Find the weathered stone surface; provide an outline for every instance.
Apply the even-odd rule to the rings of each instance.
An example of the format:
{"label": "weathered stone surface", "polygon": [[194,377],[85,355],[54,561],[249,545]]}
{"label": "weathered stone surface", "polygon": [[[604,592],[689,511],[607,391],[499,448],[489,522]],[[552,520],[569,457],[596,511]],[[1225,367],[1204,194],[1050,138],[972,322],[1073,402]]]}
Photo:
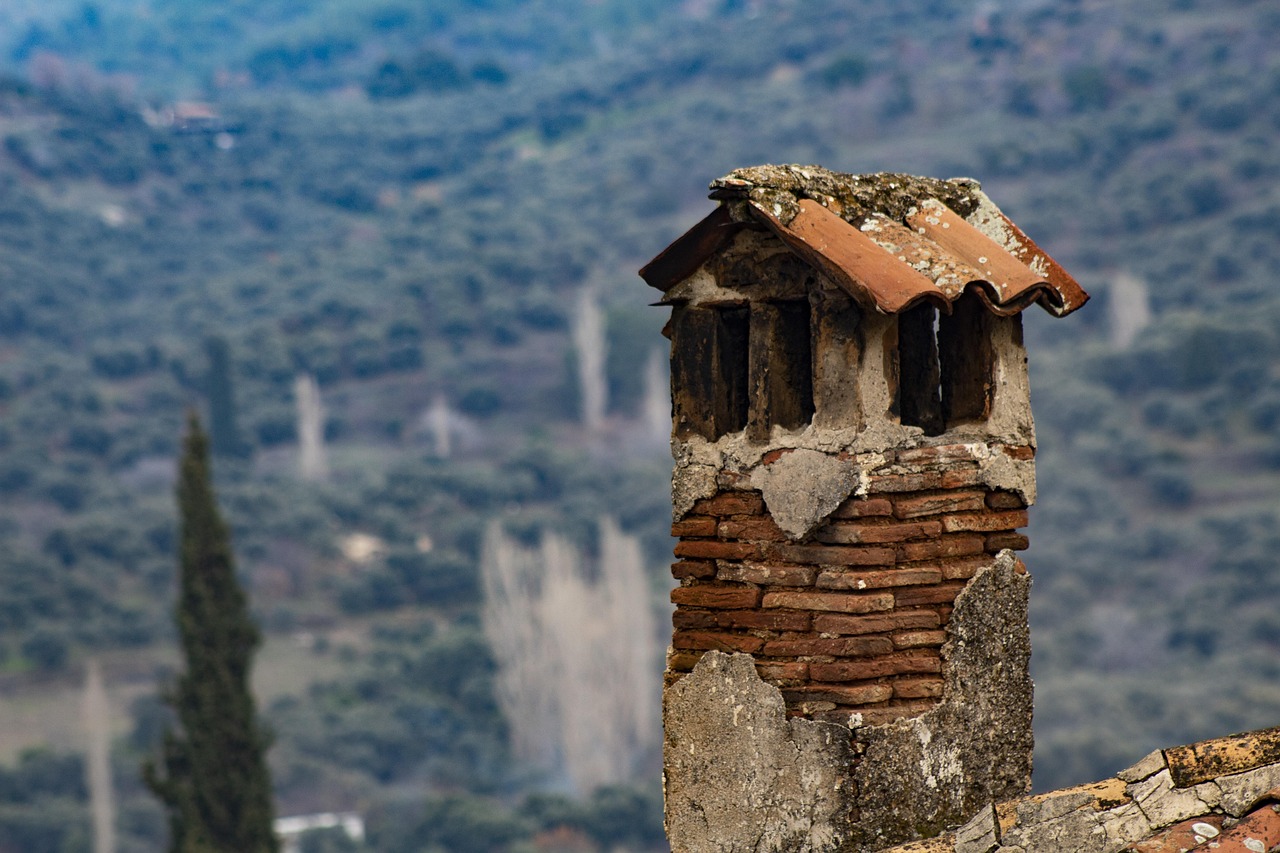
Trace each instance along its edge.
{"label": "weathered stone surface", "polygon": [[1130,783],[1141,781],[1150,777],[1166,767],[1164,756],[1162,750],[1154,750],[1135,764],[1117,773],[1116,777]]}
{"label": "weathered stone surface", "polygon": [[762,492],[765,503],[774,522],[794,539],[801,539],[826,520],[859,486],[859,467],[851,460],[808,449],[797,449],[783,455],[771,464],[759,466],[751,475],[751,484]]}
{"label": "weathered stone surface", "polygon": [[707,653],[691,673],[665,692],[664,784],[667,832],[674,853],[809,853],[854,850],[848,843],[854,818],[854,792],[848,771],[854,759],[848,730],[834,725],[800,719],[787,720],[780,691],[759,680],[750,656]]}
{"label": "weathered stone surface", "polygon": [[953,853],[954,849],[953,838],[949,836],[935,838],[906,843],[892,848],[893,853]]}
{"label": "weathered stone surface", "polygon": [[[1023,794],[1029,786],[1031,750],[1031,686],[1027,668],[1029,649],[1026,610],[1029,577],[1017,572],[1014,555],[1005,552],[975,576],[957,598],[943,651],[942,702],[928,710],[884,725],[864,725],[851,732],[845,727],[801,719],[786,720],[782,693],[760,680],[751,657],[707,652],[692,673],[668,688],[665,698],[667,827],[674,853],[733,851],[805,853],[869,853],[899,842],[932,835],[962,823],[986,805]],[[1076,827],[1059,826],[1054,834],[1100,831],[1096,821]],[[1051,850],[1053,846],[1026,846],[1027,850]]]}
{"label": "weathered stone surface", "polygon": [[993,804],[989,804],[955,832],[955,853],[991,853],[1000,846],[1000,829]]}
{"label": "weathered stone surface", "polygon": [[[1166,826],[1191,817],[1207,813],[1215,806],[1220,798],[1215,788],[1205,792],[1195,788],[1174,788],[1169,771],[1163,770],[1145,780],[1132,784],[1125,790],[1153,826],[1159,827]],[[1200,795],[1207,792],[1210,801],[1206,802]]]}
{"label": "weathered stone surface", "polygon": [[1080,790],[1059,794],[1052,794],[1018,803],[1017,812],[1019,823],[1028,824],[1045,822],[1057,819],[1084,806],[1092,806],[1096,799],[1088,793]]}
{"label": "weathered stone surface", "polygon": [[[1036,478],[1033,458],[1015,458],[1001,449],[981,445],[978,454],[983,483],[993,489],[1009,492],[1018,496],[1026,506],[1036,501]],[[1011,421],[1018,421],[1025,417],[1026,426],[1014,427],[1025,430],[1024,435],[1029,447],[1034,447],[1034,435],[1030,425],[1030,411],[1015,412],[1011,417]],[[1025,367],[1017,383],[1025,390]]]}
{"label": "weathered stone surface", "polygon": [[1026,792],[1030,785],[1032,744],[1032,686],[1028,670],[1030,650],[1027,607],[1030,578],[1016,572],[1014,555],[1006,551],[995,558],[994,565],[979,572],[957,598],[943,651],[944,700],[920,717],[857,730],[856,737],[866,750],[854,774],[860,793],[859,849],[877,850],[898,842],[934,835],[965,821],[994,800],[1010,799]]}
{"label": "weathered stone surface", "polygon": [[1007,844],[1021,847],[1029,851],[1054,851],[1058,853],[1099,853],[1108,848],[1106,831],[1097,811],[1085,806],[1046,822],[1029,827],[1016,826],[1007,832],[1004,839]]}

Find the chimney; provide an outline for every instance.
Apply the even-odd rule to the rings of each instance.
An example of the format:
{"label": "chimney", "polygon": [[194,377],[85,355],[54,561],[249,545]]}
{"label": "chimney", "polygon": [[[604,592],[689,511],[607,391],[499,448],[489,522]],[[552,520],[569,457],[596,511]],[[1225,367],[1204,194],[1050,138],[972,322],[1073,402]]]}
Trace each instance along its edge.
{"label": "chimney", "polygon": [[1026,548],[1027,507],[1035,500],[1034,435],[1020,313],[1034,302],[1057,317],[1073,312],[1088,298],[1076,282],[997,209],[973,180],[838,174],[817,167],[763,166],[735,171],[711,185],[719,207],[640,271],[671,308],[673,431],[674,628],[664,694],[666,824],[673,851],[872,851],[958,826],[992,801],[1024,794],[1030,787],[1032,745],[1026,569],[1014,552]]}

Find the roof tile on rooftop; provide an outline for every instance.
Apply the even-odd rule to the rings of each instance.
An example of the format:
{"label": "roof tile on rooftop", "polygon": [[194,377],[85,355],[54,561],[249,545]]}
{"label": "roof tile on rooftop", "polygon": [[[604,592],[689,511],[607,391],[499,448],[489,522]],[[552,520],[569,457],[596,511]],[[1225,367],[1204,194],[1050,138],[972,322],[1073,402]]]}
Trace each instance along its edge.
{"label": "roof tile on rooftop", "polygon": [[[1154,780],[1163,776],[1163,795],[1158,791],[1142,792],[1151,786],[1117,777],[1100,782],[999,803],[995,808],[1002,836],[1054,840],[1064,810],[1088,809],[1100,833],[1105,826],[1105,838],[1083,839],[1087,847],[1070,846],[1070,850],[1113,851],[1120,853],[1183,853],[1212,850],[1221,853],[1271,853],[1280,849],[1280,787],[1269,790],[1264,786],[1274,785],[1280,765],[1280,727],[1195,743],[1154,753],[1120,775],[1132,779]],[[953,832],[929,839],[888,848],[880,853],[953,853],[961,849]],[[1229,786],[1244,785],[1235,802],[1192,793],[1206,783],[1226,794]],[[1140,838],[1129,834],[1135,814],[1148,821],[1139,827]],[[1153,795],[1166,797],[1168,809],[1150,799]],[[1136,814],[1134,798],[1140,800],[1148,798]],[[1040,846],[1026,848],[1026,853],[1043,853]],[[1127,834],[1128,841],[1114,840]]]}
{"label": "roof tile on rooftop", "polygon": [[[1216,840],[1200,845],[1206,848],[1211,847],[1219,853],[1271,853],[1280,843],[1280,806],[1273,802],[1268,802],[1258,807],[1233,827],[1224,831]],[[1272,791],[1272,798],[1279,792]]]}
{"label": "roof tile on rooftop", "polygon": [[807,199],[800,202],[800,211],[787,226],[769,212],[753,204],[749,209],[801,257],[823,272],[837,284],[864,303],[871,301],[883,313],[897,313],[925,298],[946,304],[946,298],[933,281],[908,263],[898,259],[870,236],[851,225],[816,202]]}
{"label": "roof tile on rooftop", "polygon": [[1220,815],[1207,815],[1189,819],[1175,825],[1149,838],[1132,845],[1122,853],[1185,853],[1219,836],[1223,819]]}
{"label": "roof tile on rooftop", "polygon": [[739,229],[765,226],[795,253],[865,305],[882,313],[894,314],[927,300],[949,314],[952,301],[975,289],[991,311],[1008,317],[1036,302],[1058,317],[1081,307],[1089,297],[1072,278],[993,205],[970,179],[947,181],[892,174],[847,175],[813,167],[765,166],[739,170],[713,184],[713,198],[722,199],[722,206],[671,245],[640,271],[644,280],[665,293],[726,246]]}
{"label": "roof tile on rooftop", "polygon": [[1186,787],[1215,778],[1252,769],[1264,764],[1280,762],[1280,727],[1255,732],[1213,739],[1165,750],[1165,755],[1174,784],[1179,787]]}

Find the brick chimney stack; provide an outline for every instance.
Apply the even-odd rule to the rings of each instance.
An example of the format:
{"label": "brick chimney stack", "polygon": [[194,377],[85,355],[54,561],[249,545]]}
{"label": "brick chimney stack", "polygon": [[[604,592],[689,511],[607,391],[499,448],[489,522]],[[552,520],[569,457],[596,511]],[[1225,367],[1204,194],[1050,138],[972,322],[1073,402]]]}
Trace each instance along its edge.
{"label": "brick chimney stack", "polygon": [[1013,553],[1026,547],[1027,507],[1035,500],[1034,439],[1020,312],[1034,302],[1059,317],[1081,307],[1088,295],[966,179],[943,181],[899,175],[848,176],[813,167],[767,166],[737,171],[711,185],[720,206],[640,272],[671,307],[674,475],[675,612],[664,699],[666,820],[673,851],[872,851],[961,824],[986,804],[1025,793],[1030,784],[1032,742],[1026,569]]}

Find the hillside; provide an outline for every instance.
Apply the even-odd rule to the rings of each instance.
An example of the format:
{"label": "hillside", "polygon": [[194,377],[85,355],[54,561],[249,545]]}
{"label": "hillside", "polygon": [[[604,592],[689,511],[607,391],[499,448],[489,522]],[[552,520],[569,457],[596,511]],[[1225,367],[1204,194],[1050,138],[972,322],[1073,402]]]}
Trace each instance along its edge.
{"label": "hillside", "polygon": [[[398,850],[433,810],[511,807],[510,839],[556,823],[507,752],[477,614],[482,531],[496,517],[522,538],[557,529],[591,550],[597,516],[610,513],[643,542],[658,606],[669,552],[665,448],[641,437],[643,370],[665,318],[633,271],[710,208],[705,182],[738,166],[770,161],[977,178],[1002,208],[1095,294],[1095,302],[1067,323],[1027,321],[1040,445],[1040,498],[1031,527],[1039,787],[1099,778],[1154,747],[1276,722],[1280,605],[1273,587],[1280,488],[1280,301],[1270,275],[1280,257],[1280,157],[1273,144],[1280,107],[1279,17],[1263,2],[1008,3],[981,8],[940,0],[913,9],[875,2],[688,2],[683,4],[461,0],[445,3],[225,3],[101,1],[6,6],[0,42],[10,73],[0,87],[0,548],[0,674],[6,694],[74,685],[84,656],[105,650],[131,662],[127,694],[139,695],[166,659],[173,566],[172,466],[185,406],[205,404],[211,337],[227,344],[244,455],[218,461],[219,488],[258,614],[281,648],[305,633],[317,686],[298,685],[273,704],[278,787],[286,811],[358,806],[383,817],[378,850]],[[56,750],[10,765],[3,823],[50,840],[80,830],[75,762]],[[599,293],[609,334],[607,424],[593,437],[582,428],[571,327],[582,288]],[[293,383],[300,372],[316,376],[327,411],[330,480],[317,485],[297,478]],[[136,789],[126,795],[129,849],[150,849],[159,831],[154,810]],[[140,700],[118,761],[123,776],[156,728],[156,706]],[[438,397],[452,409],[457,441],[445,458],[433,442],[428,413]],[[572,824],[603,844],[607,793]],[[640,779],[625,801],[652,826],[652,785]],[[166,107],[208,102],[209,113],[168,121]],[[375,537],[382,550],[362,557],[348,547],[353,535]]]}

